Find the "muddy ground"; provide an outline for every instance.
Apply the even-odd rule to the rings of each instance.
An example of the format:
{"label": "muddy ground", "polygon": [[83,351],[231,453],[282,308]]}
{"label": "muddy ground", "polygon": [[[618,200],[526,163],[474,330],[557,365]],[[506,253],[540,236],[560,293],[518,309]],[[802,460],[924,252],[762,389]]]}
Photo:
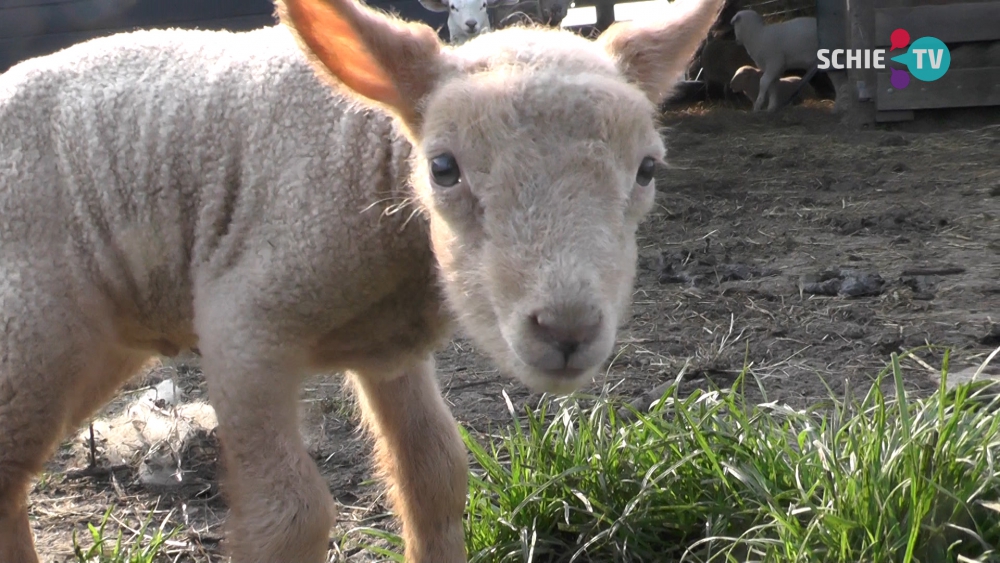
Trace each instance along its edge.
{"label": "muddy ground", "polygon": [[[631,398],[674,378],[687,362],[684,391],[700,386],[731,384],[746,362],[771,398],[803,406],[852,389],[865,389],[893,352],[929,344],[951,347],[953,370],[978,364],[1000,343],[1000,119],[995,112],[964,112],[899,125],[862,128],[841,126],[826,102],[816,102],[774,115],[752,115],[741,109],[700,106],[666,114],[670,167],[658,177],[658,207],[640,232],[640,266],[633,312],[620,336],[618,353],[596,385],[616,384],[614,392]],[[165,489],[143,484],[133,466],[115,467],[108,457],[109,437],[97,435],[97,475],[66,473],[87,465],[87,449],[79,439],[68,441],[32,493],[31,516],[44,562],[72,560],[71,533],[99,520],[108,506],[129,527],[155,509],[153,520],[181,526],[181,532],[167,548],[172,561],[219,561],[223,505],[216,482],[213,434],[197,434],[183,453],[184,486]],[[379,489],[371,480],[367,444],[358,431],[351,402],[341,394],[339,377],[312,380],[304,392],[304,433],[342,511],[336,535],[356,526],[393,527]],[[519,407],[539,399],[519,384],[499,374],[468,340],[459,337],[439,355],[441,385],[458,421],[479,433],[511,420],[500,394],[504,389]],[[174,377],[190,401],[205,398],[196,360],[180,360],[154,368],[132,388]],[[919,394],[934,389],[941,351],[924,351],[907,363],[909,386]],[[357,535],[334,540],[331,561],[373,561],[356,547]]]}

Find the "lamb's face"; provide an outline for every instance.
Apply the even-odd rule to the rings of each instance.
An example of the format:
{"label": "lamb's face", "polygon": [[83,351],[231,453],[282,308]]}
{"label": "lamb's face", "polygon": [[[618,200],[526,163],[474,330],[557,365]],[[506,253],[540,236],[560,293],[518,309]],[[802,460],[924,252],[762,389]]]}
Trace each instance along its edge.
{"label": "lamb's face", "polygon": [[753,10],[743,10],[736,13],[731,20],[730,23],[734,30],[735,38],[738,44],[743,45],[745,42],[748,28],[763,26],[763,20],[761,16]]}
{"label": "lamb's face", "polygon": [[448,0],[449,16],[449,28],[453,35],[459,34],[464,37],[470,37],[490,30],[490,25],[486,0]]}
{"label": "lamb's face", "polygon": [[[449,302],[466,331],[508,372],[536,390],[567,392],[589,381],[613,351],[617,327],[630,303],[635,273],[637,225],[653,206],[655,166],[665,152],[653,120],[654,106],[639,89],[625,82],[605,52],[585,40],[568,45],[564,35],[553,49],[540,49],[530,43],[547,39],[544,31],[512,30],[490,34],[509,37],[494,40],[475,39],[458,51],[463,69],[429,95],[413,179],[423,205],[430,211],[433,240]],[[513,53],[507,45],[519,45],[523,50]]]}

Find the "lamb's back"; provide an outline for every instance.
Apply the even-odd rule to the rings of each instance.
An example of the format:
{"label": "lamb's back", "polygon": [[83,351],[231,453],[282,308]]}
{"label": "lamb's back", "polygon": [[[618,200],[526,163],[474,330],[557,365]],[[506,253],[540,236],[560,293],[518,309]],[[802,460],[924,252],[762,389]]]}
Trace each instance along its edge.
{"label": "lamb's back", "polygon": [[[285,262],[270,264],[289,277],[322,270],[325,257],[353,271],[343,257],[379,246],[379,208],[361,213],[374,203],[389,205],[399,195],[410,148],[386,114],[358,109],[316,77],[286,29],[277,27],[242,33],[184,30],[141,31],[92,40],[48,56],[24,61],[0,77],[0,252],[50,253],[78,278],[91,280],[125,317],[133,317],[152,332],[174,332],[190,325],[197,276],[220,277],[263,249]],[[299,247],[319,241],[331,245],[326,249]]]}

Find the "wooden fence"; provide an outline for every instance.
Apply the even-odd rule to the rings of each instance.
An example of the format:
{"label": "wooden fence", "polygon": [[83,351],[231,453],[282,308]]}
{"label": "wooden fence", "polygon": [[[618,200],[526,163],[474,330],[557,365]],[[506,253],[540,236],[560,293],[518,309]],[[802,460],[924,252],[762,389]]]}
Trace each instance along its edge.
{"label": "wooden fence", "polygon": [[[119,32],[142,28],[176,27],[243,31],[275,24],[273,0],[0,0],[0,72],[27,58],[48,54],[82,41]],[[424,21],[447,34],[445,27],[447,14],[432,12],[422,7],[417,0],[369,0],[368,4],[399,14],[408,19]]]}
{"label": "wooden fence", "polygon": [[[942,78],[932,82],[923,82],[914,78],[904,89],[894,88],[890,82],[891,70],[847,69],[848,88],[844,91],[855,98],[854,110],[873,115],[876,121],[912,120],[915,110],[1000,105],[1000,42],[1000,0],[817,0],[820,49],[890,49],[892,31],[905,28],[912,40],[927,36],[938,38],[947,45],[954,58],[954,63]],[[985,54],[975,65],[956,56],[961,50],[978,47]],[[900,48],[885,56],[886,60],[903,52]],[[893,62],[896,68],[905,68]]]}

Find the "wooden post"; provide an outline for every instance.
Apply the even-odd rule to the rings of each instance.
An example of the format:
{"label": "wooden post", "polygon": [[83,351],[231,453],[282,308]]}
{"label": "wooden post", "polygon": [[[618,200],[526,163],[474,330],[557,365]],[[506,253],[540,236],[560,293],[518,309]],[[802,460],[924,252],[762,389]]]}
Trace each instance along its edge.
{"label": "wooden post", "polygon": [[615,0],[595,0],[596,20],[595,27],[598,33],[603,32],[615,22],[615,14],[614,12]]}
{"label": "wooden post", "polygon": [[[875,106],[874,101],[876,89],[876,72],[872,69],[855,68],[847,70],[848,84],[845,89],[849,91],[853,103],[847,106],[848,118],[851,122],[864,123],[871,123],[875,121]],[[875,27],[874,8],[872,0],[846,0],[847,10],[847,36],[848,48],[854,50],[874,49],[875,44]]]}
{"label": "wooden post", "polygon": [[[819,48],[829,50],[849,48],[847,37],[848,26],[847,21],[847,9],[846,0],[817,0],[817,35]],[[826,72],[835,88],[836,93],[834,113],[849,113],[856,102],[856,97],[850,85],[846,71],[831,69]]]}

